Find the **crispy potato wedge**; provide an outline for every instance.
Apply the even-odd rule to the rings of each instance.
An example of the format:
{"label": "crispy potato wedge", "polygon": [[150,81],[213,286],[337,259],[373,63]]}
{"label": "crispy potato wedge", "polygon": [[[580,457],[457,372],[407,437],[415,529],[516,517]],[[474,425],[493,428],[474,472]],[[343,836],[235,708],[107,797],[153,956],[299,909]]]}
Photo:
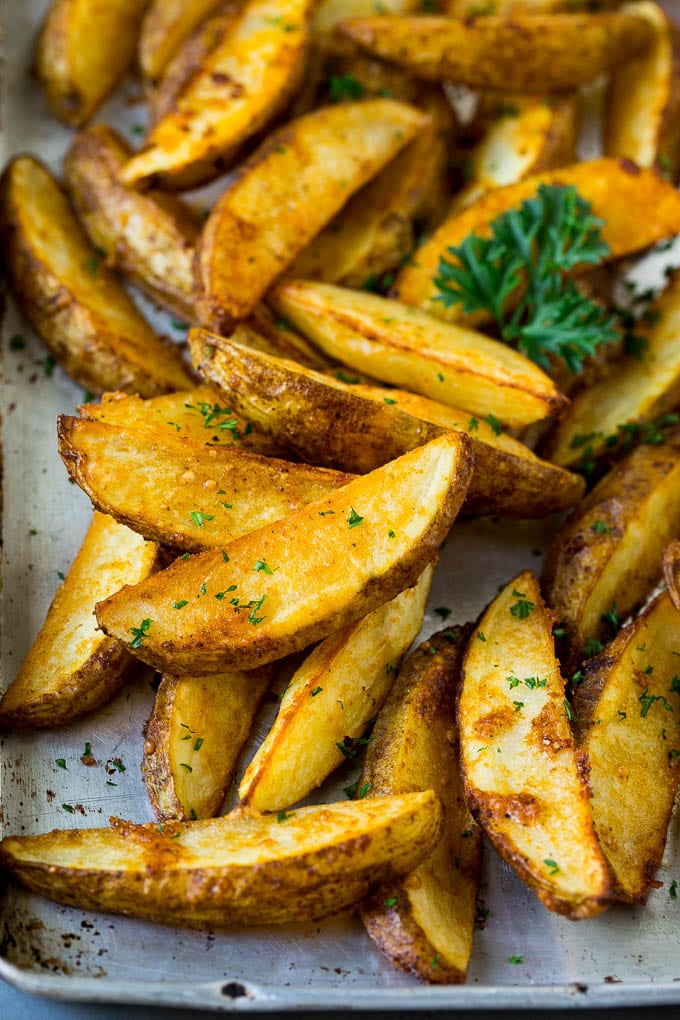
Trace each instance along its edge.
{"label": "crispy potato wedge", "polygon": [[0,844],[0,864],[26,887],[63,904],[130,915],[161,923],[196,928],[243,924],[274,924],[318,919],[351,907],[378,883],[410,871],[430,852],[440,835],[441,811],[436,795],[430,791],[357,803],[349,802],[300,808],[280,823],[276,817],[259,817],[237,812],[227,817],[191,822],[167,822],[162,828],[113,819],[111,829],[56,830],[37,836],[8,836]]}
{"label": "crispy potato wedge", "polygon": [[249,313],[276,277],[280,275],[357,189],[383,168],[427,123],[426,115],[407,105],[388,99],[377,99],[324,108],[297,119],[273,134],[244,166],[216,204],[205,225],[197,255],[198,276],[205,295],[197,301],[201,324],[224,332]]}
{"label": "crispy potato wedge", "polygon": [[540,184],[575,186],[581,196],[591,204],[593,214],[603,221],[602,236],[610,247],[610,258],[618,259],[636,252],[680,231],[680,194],[652,170],[640,169],[627,160],[601,158],[538,174],[516,184],[487,193],[469,207],[449,217],[417,252],[412,263],[401,271],[395,283],[394,296],[405,303],[420,306],[434,315],[452,321],[458,321],[465,317],[460,304],[446,309],[437,298],[439,292],[434,283],[440,258],[447,255],[447,247],[457,246],[471,234],[488,234],[490,224],[502,213],[519,205],[534,194]]}
{"label": "crispy potato wedge", "polygon": [[379,174],[353,197],[335,218],[301,254],[290,269],[291,277],[301,279],[318,279],[351,287],[361,287],[367,281],[400,267],[413,250],[419,233],[433,227],[443,218],[448,198],[448,166],[457,124],[453,109],[439,89],[427,89],[415,101],[430,115],[431,121],[405,149]]}
{"label": "crispy potato wedge", "polygon": [[159,686],[153,710],[146,727],[142,775],[156,816],[162,821],[210,818],[218,815],[241,752],[250,732],[255,715],[263,699],[273,675],[271,666],[248,672],[234,671],[207,677],[203,676],[180,677],[164,676]]}
{"label": "crispy potato wedge", "polygon": [[183,190],[208,182],[226,171],[237,157],[246,141],[260,131],[283,109],[294,93],[304,68],[304,57],[308,41],[310,11],[314,0],[248,0],[232,21],[228,19],[222,39],[209,53],[176,97],[173,110],[151,127],[139,152],[132,157],[120,171],[119,178],[125,185],[158,183],[167,188]]}
{"label": "crispy potato wedge", "polygon": [[97,393],[109,388],[133,391],[145,397],[190,386],[178,349],[161,341],[135,308],[117,279],[110,273],[86,239],[59,185],[46,169],[32,157],[13,158],[0,180],[0,227],[4,248],[5,267],[12,292],[24,313],[64,370],[82,386]]}
{"label": "crispy potato wedge", "polygon": [[522,97],[510,97],[507,103],[498,98],[493,105],[493,114],[482,140],[464,162],[466,185],[455,195],[450,212],[456,212],[470,205],[489,190],[510,185],[542,171],[566,165],[574,161],[579,119],[579,104],[576,95],[564,95],[548,102],[534,98]]}
{"label": "crispy potato wedge", "polygon": [[587,467],[595,461],[615,454],[622,445],[620,441],[630,438],[630,427],[656,421],[680,403],[680,347],[677,342],[680,325],[680,272],[676,271],[670,279],[667,288],[650,304],[648,315],[635,331],[645,338],[647,346],[636,356],[629,356],[612,366],[604,378],[577,394],[564,418],[547,437],[543,445],[551,460],[563,466]]}
{"label": "crispy potato wedge", "polygon": [[680,612],[680,541],[672,541],[664,551],[662,564],[665,583],[672,602],[676,609]]}
{"label": "crispy potato wedge", "polygon": [[680,741],[673,713],[680,711],[678,660],[680,649],[680,618],[667,593],[661,593],[639,617],[625,628],[603,654],[586,664],[584,678],[576,690],[574,702],[579,744],[587,753],[590,765],[589,780],[592,795],[591,806],[596,830],[613,877],[615,897],[626,902],[644,903],[655,884],[654,878],[662,858],[667,832],[680,778]]}
{"label": "crispy potato wedge", "polygon": [[182,45],[202,23],[224,5],[224,0],[151,0],[143,20],[139,34],[138,57],[141,69],[146,78],[153,83],[158,80],[175,54]]}
{"label": "crispy potato wedge", "polygon": [[118,269],[160,304],[189,319],[193,318],[193,262],[199,230],[198,222],[192,211],[174,196],[157,191],[142,193],[125,187],[118,181],[118,173],[133,151],[119,134],[105,125],[97,125],[75,136],[65,160],[65,181],[80,221],[93,244],[105,252],[108,264]]}
{"label": "crispy potato wedge", "polygon": [[376,56],[395,63],[416,76],[429,80],[448,78],[474,88],[542,94],[553,91],[568,91],[591,81],[632,56],[650,39],[652,31],[648,21],[636,13],[638,5],[632,4],[622,10],[602,13],[540,13],[507,17],[490,16],[461,19],[441,17],[376,16],[343,21],[338,30]]}
{"label": "crispy potato wedge", "polygon": [[484,416],[491,413],[509,426],[521,427],[561,411],[566,402],[547,375],[534,363],[507,345],[484,335],[446,323],[415,309],[378,295],[311,281],[293,280],[282,282],[270,292],[268,300],[289,321],[328,355],[384,381],[413,390],[439,402]]}
{"label": "crispy potato wedge", "polygon": [[642,167],[657,166],[673,179],[678,173],[680,157],[680,32],[658,4],[645,2],[638,5],[637,12],[649,20],[653,33],[652,38],[639,53],[614,70],[609,86],[605,120],[604,146],[606,155],[628,157]]}
{"label": "crispy potato wedge", "polygon": [[508,584],[485,611],[472,635],[465,656],[459,708],[461,759],[471,811],[501,856],[537,894],[547,908],[575,920],[596,915],[606,907],[611,891],[607,868],[593,828],[586,782],[576,755],[569,720],[572,713],[565,699],[564,684],[554,655],[551,614],[543,604],[537,579],[527,570]]}
{"label": "crispy potato wedge", "polygon": [[[107,633],[124,641],[141,658],[172,674],[221,672],[229,668],[247,669],[276,660],[359,620],[413,584],[433,558],[451,526],[464,497],[472,469],[469,439],[461,434],[449,433],[348,485],[323,500],[311,504],[291,516],[230,543],[227,549],[206,552],[175,563],[149,582],[127,588],[96,606],[98,623]],[[178,613],[172,603],[187,600],[187,605]]]}
{"label": "crispy potato wedge", "polygon": [[378,888],[362,905],[361,916],[368,933],[385,955],[404,969],[428,981],[438,983],[458,983],[464,981],[472,946],[481,856],[481,832],[471,816],[464,799],[458,749],[455,703],[466,628],[450,628],[426,640],[406,661],[379,716],[357,787],[360,794],[367,788],[368,797],[397,794],[431,787],[439,796],[443,807],[443,834],[432,854],[408,877]]}
{"label": "crispy potato wedge", "polygon": [[293,676],[283,696],[279,712],[268,735],[247,768],[239,788],[240,801],[260,811],[281,811],[302,800],[347,758],[355,757],[370,721],[376,717],[389,692],[404,655],[421,629],[434,568],[428,566],[416,584],[354,624],[328,637],[313,650]]}
{"label": "crispy potato wedge", "polygon": [[132,428],[61,415],[58,421],[59,451],[71,478],[86,492],[95,507],[143,535],[174,548],[193,552],[222,547],[236,538],[290,515],[306,504],[323,498],[351,480],[354,475],[262,456],[232,446],[220,447],[178,438],[168,432],[153,435]]}
{"label": "crispy potato wedge", "polygon": [[575,669],[584,654],[593,654],[585,646],[587,638],[606,642],[624,619],[646,599],[660,579],[663,549],[670,540],[680,536],[680,430],[676,429],[661,445],[639,447],[610,471],[575,510],[555,536],[544,567],[542,583],[546,599],[565,638],[558,644],[567,673]]}
{"label": "crispy potato wedge", "polygon": [[498,426],[414,394],[357,383],[349,384],[336,376],[324,376],[287,361],[252,352],[233,342],[194,329],[188,337],[196,366],[228,403],[271,433],[272,441],[286,444],[289,454],[310,462],[363,474],[449,430],[467,433],[471,441],[475,467],[463,507],[470,514],[497,513],[514,517],[542,516],[573,506],[586,488],[582,478],[541,460],[520,442],[502,433]]}
{"label": "crispy potato wedge", "polygon": [[95,513],[80,550],[64,582],[57,591],[43,625],[17,675],[6,691],[0,703],[0,729],[25,730],[57,727],[93,710],[110,700],[124,685],[136,663],[133,657],[122,644],[99,631],[93,612],[94,602],[113,593],[124,584],[137,582],[149,576],[157,566],[157,548],[109,517]]}
{"label": "crispy potato wedge", "polygon": [[100,0],[95,5],[89,0],[52,0],[37,41],[36,54],[36,73],[51,111],[58,118],[77,128],[86,123],[116,86],[134,58],[138,33],[146,5],[145,0]]}

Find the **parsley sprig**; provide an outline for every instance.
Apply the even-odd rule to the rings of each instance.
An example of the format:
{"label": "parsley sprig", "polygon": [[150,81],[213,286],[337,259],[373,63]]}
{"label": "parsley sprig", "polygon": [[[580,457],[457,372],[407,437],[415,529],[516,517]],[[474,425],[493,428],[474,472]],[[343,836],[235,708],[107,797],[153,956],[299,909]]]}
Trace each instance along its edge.
{"label": "parsley sprig", "polygon": [[580,370],[584,357],[593,354],[599,345],[616,340],[615,318],[580,293],[574,281],[564,276],[577,267],[601,262],[610,250],[600,234],[601,221],[592,215],[590,204],[581,197],[573,186],[540,185],[535,196],[492,221],[489,238],[471,234],[458,246],[447,248],[454,261],[441,256],[434,282],[440,292],[437,297],[447,308],[461,303],[466,314],[481,310],[489,312],[498,324],[503,340],[517,345],[520,351],[543,368],[550,368],[550,356],[561,358],[572,372]]}

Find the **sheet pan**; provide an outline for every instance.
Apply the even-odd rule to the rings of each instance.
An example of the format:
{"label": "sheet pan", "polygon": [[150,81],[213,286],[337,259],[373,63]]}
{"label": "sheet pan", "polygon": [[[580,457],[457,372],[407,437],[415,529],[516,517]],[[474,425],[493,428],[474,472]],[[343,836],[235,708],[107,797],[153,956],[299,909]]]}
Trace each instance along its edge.
{"label": "sheet pan", "polygon": [[[8,886],[0,907],[0,975],[21,989],[63,999],[203,1006],[218,1010],[508,1008],[648,1005],[680,1003],[680,902],[669,898],[670,881],[680,878],[679,821],[675,818],[659,881],[645,908],[615,908],[595,920],[576,924],[548,913],[491,852],[486,853],[481,898],[491,914],[477,933],[467,986],[428,988],[391,967],[374,948],[356,919],[347,914],[318,925],[208,933],[188,932],[64,908]],[[3,684],[9,684],[40,626],[59,579],[74,557],[90,518],[89,502],[68,480],[56,451],[55,415],[73,410],[84,394],[57,369],[52,370],[41,345],[10,303],[3,327],[3,443],[5,460],[2,649]],[[37,832],[57,827],[101,825],[112,814],[144,822],[152,817],[139,772],[142,749],[141,729],[154,699],[149,683],[141,679],[96,715],[55,733],[5,737],[0,744],[2,832]],[[429,606],[450,606],[457,620],[474,618],[503,582],[525,566],[539,566],[555,521],[532,524],[489,521],[457,524],[443,551]],[[13,152],[31,150],[58,171],[71,133],[46,116],[41,98],[29,76],[32,38],[46,0],[7,0],[4,11],[6,50],[2,162]],[[130,84],[123,98],[111,103],[98,118],[120,125],[134,138],[144,117],[136,85]],[[318,799],[340,799],[354,774],[347,768],[320,791]],[[87,768],[79,760],[87,741],[99,765]],[[274,709],[270,705],[259,722],[254,740],[262,737]],[[430,610],[422,637],[442,624]],[[9,341],[21,335],[26,346],[16,351]],[[115,758],[124,763],[124,773],[110,765]],[[167,332],[173,327],[162,317],[158,321]],[[55,765],[63,757],[67,770]]]}

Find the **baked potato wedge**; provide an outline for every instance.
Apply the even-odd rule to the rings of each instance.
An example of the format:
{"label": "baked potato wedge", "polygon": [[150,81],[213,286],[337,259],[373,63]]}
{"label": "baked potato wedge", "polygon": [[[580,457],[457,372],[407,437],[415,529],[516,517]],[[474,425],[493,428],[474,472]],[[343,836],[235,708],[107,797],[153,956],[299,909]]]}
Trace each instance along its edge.
{"label": "baked potato wedge", "polygon": [[673,539],[680,537],[680,429],[675,429],[661,445],[640,446],[611,470],[576,508],[554,538],[543,569],[542,584],[547,603],[552,609],[562,637],[558,644],[565,669],[569,672],[576,668],[582,657],[594,654],[588,649],[611,638],[622,621],[646,599],[660,579],[663,548]]}
{"label": "baked potato wedge", "polygon": [[680,742],[675,714],[680,710],[680,680],[678,676],[678,651],[680,647],[680,618],[665,591],[619,634],[605,652],[588,662],[574,698],[578,743],[588,755],[592,813],[599,840],[612,874],[616,897],[626,902],[644,903],[655,884],[655,874],[661,862],[680,775]]}
{"label": "baked potato wedge", "polygon": [[263,699],[273,675],[271,666],[248,672],[235,671],[209,676],[176,677],[164,675],[159,686],[153,710],[146,726],[142,774],[154,812],[161,821],[210,818],[218,815],[242,749],[249,736],[255,715]]}
{"label": "baked potato wedge", "polygon": [[541,516],[571,507],[583,493],[585,484],[578,476],[539,459],[525,445],[503,433],[494,418],[490,422],[411,393],[351,382],[308,370],[292,362],[253,352],[234,342],[194,329],[189,336],[193,359],[199,370],[228,403],[271,434],[273,442],[285,444],[291,457],[363,474],[447,431],[465,432],[471,440],[475,466],[463,509],[470,514],[496,513],[513,517]]}
{"label": "baked potato wedge", "polygon": [[378,883],[410,871],[430,852],[440,835],[441,811],[436,795],[430,791],[357,803],[349,802],[302,808],[282,819],[237,812],[228,817],[186,822],[140,825],[114,818],[110,828],[63,830],[32,836],[7,836],[0,844],[0,864],[29,889],[66,905],[130,915],[165,924],[197,928],[232,925],[271,924],[316,920],[351,907]]}
{"label": "baked potato wedge", "polygon": [[446,307],[437,298],[440,293],[435,284],[440,258],[448,256],[447,247],[460,245],[470,234],[488,234],[490,224],[501,214],[516,207],[535,194],[539,184],[574,186],[584,200],[591,204],[593,215],[603,221],[602,237],[609,246],[611,259],[618,259],[642,250],[680,231],[680,194],[652,170],[639,168],[628,160],[603,157],[535,175],[513,185],[487,193],[469,207],[456,213],[444,222],[417,252],[411,264],[404,267],[394,283],[393,296],[405,303],[421,307],[434,315],[454,322],[465,318],[461,305]]}
{"label": "baked potato wedge", "polygon": [[446,405],[463,409],[480,416],[491,414],[510,427],[521,427],[561,411],[567,403],[548,376],[534,363],[507,345],[482,334],[443,322],[418,310],[378,295],[311,281],[287,280],[273,288],[268,299],[275,309],[329,356],[385,382],[410,389]]}
{"label": "baked potato wedge", "polygon": [[365,732],[385,701],[405,654],[420,630],[432,581],[433,567],[428,565],[416,584],[352,625],[328,637],[313,650],[295,673],[282,697],[280,709],[269,733],[248,766],[238,789],[242,803],[261,811],[281,811],[303,799],[346,759],[355,757],[359,749],[366,741]]}
{"label": "baked potato wedge", "polygon": [[202,23],[224,5],[224,0],[151,0],[147,7],[139,35],[138,50],[138,61],[143,74],[150,83],[154,83],[160,78],[170,61],[183,44]]}
{"label": "baked potato wedge", "polygon": [[76,135],[66,156],[64,169],[66,185],[81,223],[94,246],[105,253],[108,264],[118,269],[153,299],[181,316],[190,319],[194,317],[193,262],[199,227],[193,212],[175,196],[156,191],[140,192],[125,187],[118,181],[118,172],[132,154],[131,148],[119,134],[105,125],[96,125]]}
{"label": "baked potato wedge", "polygon": [[565,696],[565,687],[554,653],[551,613],[544,606],[536,577],[526,570],[505,586],[483,614],[471,636],[465,655],[458,716],[462,765],[470,810],[501,856],[535,892],[547,908],[574,920],[599,914],[608,903],[611,893],[609,874],[594,831],[583,765],[576,756],[570,721],[572,713]]}
{"label": "baked potato wedge", "polygon": [[[176,562],[149,582],[126,588],[96,605],[97,620],[104,631],[131,647],[142,660],[174,675],[222,672],[228,668],[249,669],[279,659],[357,621],[415,583],[447,534],[463,501],[473,466],[469,440],[460,433],[448,433],[282,520],[231,542],[226,549],[205,552]],[[179,613],[173,605],[184,603]]]}
{"label": "baked potato wedge", "polygon": [[59,184],[41,164],[27,155],[13,158],[0,180],[0,229],[3,243],[5,268],[9,284],[18,304],[58,362],[77,383],[94,392],[116,389],[136,392],[145,397],[177,389],[186,389],[190,382],[177,348],[162,342],[134,306],[121,285],[87,241]]}
{"label": "baked potato wedge", "polygon": [[52,114],[75,128],[86,123],[117,85],[134,58],[138,34],[146,4],[145,0],[100,0],[95,4],[90,0],[52,0],[38,37],[35,58],[36,73]]}
{"label": "baked potato wedge", "polygon": [[291,268],[290,276],[300,279],[318,279],[351,287],[361,287],[367,282],[399,267],[415,248],[417,236],[438,224],[444,216],[449,192],[449,160],[457,125],[453,109],[441,90],[434,88],[423,90],[414,101],[430,115],[430,122],[388,166],[354,196],[333,220],[300,255]]}
{"label": "baked potato wedge", "polygon": [[638,12],[649,20],[653,34],[646,45],[623,65],[614,70],[609,85],[605,117],[604,146],[606,155],[628,157],[642,167],[656,166],[673,180],[677,175],[680,159],[680,33],[663,9],[654,3],[642,3],[637,7]]}
{"label": "baked potato wedge", "polygon": [[629,59],[651,38],[652,30],[648,21],[637,13],[637,3],[619,10],[601,13],[539,13],[459,19],[433,16],[375,16],[342,21],[338,30],[358,45],[376,56],[401,66],[417,77],[435,81],[447,78],[473,88],[541,94],[571,90],[589,82]]}
{"label": "baked potato wedge", "polygon": [[157,566],[157,547],[107,516],[95,513],[80,550],[65,579],[58,589],[43,624],[16,677],[7,689],[0,703],[0,729],[16,731],[58,727],[105,704],[122,688],[136,664],[135,659],[122,644],[99,631],[93,612],[94,602],[115,592],[124,584],[137,582],[149,576]]}
{"label": "baked potato wedge", "polygon": [[354,193],[404,147],[427,123],[427,116],[411,106],[389,99],[376,99],[324,108],[298,118],[274,133],[246,163],[213,208],[202,235],[197,254],[198,281],[204,292],[197,305],[201,324],[225,333],[232,328],[236,320],[246,316],[273,282]]}
{"label": "baked potato wedge", "polygon": [[369,935],[387,957],[404,969],[428,981],[438,983],[458,983],[464,981],[472,946],[481,855],[481,832],[471,816],[464,799],[454,707],[467,628],[456,627],[431,636],[406,661],[377,720],[357,789],[369,797],[397,794],[427,788],[437,792],[443,807],[443,834],[431,855],[407,879],[399,879],[374,891],[362,904],[361,917]]}
{"label": "baked potato wedge", "polygon": [[664,551],[662,563],[664,578],[669,595],[674,606],[680,613],[680,541],[672,541]]}
{"label": "baked potato wedge", "polygon": [[289,102],[301,77],[309,33],[309,18],[313,0],[248,0],[232,19],[227,19],[222,39],[206,56],[176,97],[173,110],[151,127],[140,150],[120,169],[119,178],[126,185],[160,184],[166,188],[182,190],[204,184],[225,172],[238,156],[245,142],[265,127]]}
{"label": "baked potato wedge", "polygon": [[645,439],[644,425],[649,424],[652,442],[657,431],[654,423],[663,423],[663,416],[673,411],[680,401],[680,349],[677,338],[680,327],[680,272],[676,271],[670,278],[667,287],[650,305],[644,321],[635,330],[645,340],[646,346],[636,355],[629,355],[611,367],[606,377],[577,394],[563,419],[547,437],[543,446],[552,461],[560,465],[590,470],[594,463],[614,455],[637,438]]}
{"label": "baked potato wedge", "polygon": [[323,498],[351,480],[354,475],[258,455],[232,446],[219,447],[176,437],[168,431],[152,435],[143,430],[61,415],[57,421],[59,452],[71,477],[89,497],[95,507],[146,537],[178,549],[194,552],[222,547],[236,538],[290,515],[306,504]]}

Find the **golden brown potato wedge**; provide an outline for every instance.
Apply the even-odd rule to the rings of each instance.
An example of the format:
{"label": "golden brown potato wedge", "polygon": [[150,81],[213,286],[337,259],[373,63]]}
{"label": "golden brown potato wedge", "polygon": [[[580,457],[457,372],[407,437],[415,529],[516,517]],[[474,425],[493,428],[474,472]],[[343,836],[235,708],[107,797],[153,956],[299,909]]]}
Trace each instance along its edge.
{"label": "golden brown potato wedge", "polygon": [[673,179],[679,170],[680,150],[680,33],[661,7],[654,3],[638,3],[637,12],[649,20],[653,33],[652,37],[639,53],[615,69],[610,82],[606,107],[604,146],[606,155],[628,157],[642,167],[656,166]]}
{"label": "golden brown potato wedge", "polygon": [[36,52],[36,73],[52,113],[75,128],[85,124],[116,86],[134,58],[138,34],[147,0],[100,0],[95,5],[89,0],[52,0],[38,38]]}
{"label": "golden brown potato wedge", "polygon": [[575,510],[554,538],[544,568],[542,582],[546,599],[564,636],[558,645],[567,672],[575,669],[583,656],[592,655],[597,643],[610,639],[620,623],[646,599],[660,579],[663,549],[670,540],[680,536],[680,430],[676,429],[661,445],[641,446],[611,470]]}
{"label": "golden brown potato wedge", "polygon": [[491,117],[483,138],[464,163],[466,185],[455,195],[450,212],[456,212],[471,204],[487,191],[512,184],[542,171],[566,165],[574,161],[578,129],[579,105],[577,97],[572,94],[553,98],[549,101],[519,96],[496,99],[491,108]]}
{"label": "golden brown potato wedge", "polygon": [[[576,395],[564,418],[547,438],[544,446],[552,461],[561,465],[587,469],[597,460],[612,455],[628,441],[634,441],[636,426],[640,426],[638,439],[646,440],[644,425],[664,420],[663,416],[673,411],[680,401],[680,346],[677,341],[680,324],[680,272],[676,271],[670,279],[667,287],[651,304],[647,315],[636,331],[647,343],[637,356],[629,355],[611,367],[604,378]],[[651,427],[652,441],[656,441],[653,434],[659,430]]]}
{"label": "golden brown potato wedge", "polygon": [[521,427],[561,411],[567,404],[547,375],[534,363],[507,345],[482,334],[443,322],[418,310],[378,295],[311,281],[291,280],[282,282],[271,291],[268,300],[289,321],[328,355],[351,367],[368,373],[385,382],[413,390],[439,402],[482,416],[492,414],[509,426]]}
{"label": "golden brown potato wedge", "polygon": [[369,935],[393,962],[422,978],[434,983],[458,983],[464,980],[472,946],[481,855],[481,832],[471,816],[464,799],[458,749],[455,704],[466,628],[450,628],[429,638],[407,659],[378,718],[356,791],[371,797],[431,788],[439,795],[443,809],[443,834],[433,853],[408,877],[378,888],[362,905],[361,916]]}
{"label": "golden brown potato wedge", "polygon": [[138,57],[141,69],[147,79],[153,83],[158,80],[176,52],[195,30],[211,15],[224,5],[224,0],[151,0],[143,20],[139,36]]}
{"label": "golden brown potato wedge", "polygon": [[417,235],[432,228],[443,218],[448,198],[448,164],[457,125],[453,109],[439,88],[421,91],[415,102],[430,115],[431,121],[407,147],[379,174],[353,197],[335,218],[301,254],[290,269],[290,276],[300,279],[318,279],[351,287],[361,287],[367,282],[401,266],[415,247]]}
{"label": "golden brown potato wedge", "polygon": [[225,400],[266,430],[294,456],[310,462],[363,474],[451,429],[469,435],[476,465],[464,505],[465,512],[473,514],[496,513],[513,517],[541,516],[571,507],[585,491],[582,478],[541,460],[521,443],[502,432],[496,419],[483,420],[414,394],[346,381],[342,377],[322,375],[288,361],[253,352],[233,342],[195,329],[189,334],[194,363]]}
{"label": "golden brown potato wedge", "polygon": [[507,17],[489,16],[467,19],[440,17],[377,16],[343,21],[338,30],[374,55],[403,67],[416,76],[429,80],[449,79],[475,88],[532,93],[568,91],[591,81],[632,56],[650,39],[652,32],[648,21],[637,14],[637,4],[632,4],[622,10],[602,13],[545,13]]}
{"label": "golden brown potato wedge", "polygon": [[602,236],[610,249],[610,258],[617,259],[634,253],[680,231],[680,194],[653,171],[639,168],[627,160],[602,158],[542,173],[510,186],[487,193],[471,206],[449,217],[417,252],[412,263],[401,271],[395,283],[394,296],[405,303],[421,306],[432,314],[451,321],[458,321],[465,317],[460,304],[447,308],[438,299],[439,292],[434,283],[441,257],[448,257],[447,247],[460,245],[470,234],[488,234],[491,222],[507,210],[518,207],[535,193],[540,184],[574,186],[585,201],[591,204],[593,215],[603,221]]}
{"label": "golden brown potato wedge", "polygon": [[[462,502],[472,469],[469,439],[461,434],[448,433],[286,518],[232,542],[225,550],[205,552],[176,562],[149,582],[128,588],[97,604],[97,618],[104,631],[132,646],[139,657],[172,674],[221,672],[229,668],[248,669],[281,658],[357,621],[416,582],[450,528]],[[182,600],[187,603],[179,613],[171,607]]]}
{"label": "golden brown potato wedge", "polygon": [[664,551],[663,558],[663,570],[664,578],[669,595],[674,606],[680,613],[680,541],[672,541]]}
{"label": "golden brown potato wedge", "polygon": [[57,591],[43,625],[18,674],[0,701],[0,729],[23,730],[57,727],[93,710],[110,700],[121,689],[135,664],[133,657],[122,644],[99,631],[93,612],[94,602],[115,592],[124,584],[137,582],[149,576],[157,566],[157,547],[107,516],[96,513],[81,548],[64,582]]}
{"label": "golden brown potato wedge", "polygon": [[680,711],[678,656],[680,652],[680,618],[667,593],[661,593],[639,618],[624,629],[602,655],[590,661],[584,669],[584,678],[577,688],[574,703],[579,743],[588,754],[592,812],[596,830],[613,877],[615,895],[626,902],[644,902],[655,884],[654,877],[662,859],[667,832],[680,778],[680,742],[675,714]]}
{"label": "golden brown potato wedge", "polygon": [[166,924],[196,928],[243,924],[274,924],[318,919],[354,906],[374,885],[410,871],[431,851],[440,834],[441,810],[436,796],[430,791],[357,803],[349,802],[301,808],[283,818],[254,816],[239,812],[223,818],[184,822],[141,825],[113,818],[111,828],[55,831],[37,836],[7,836],[0,844],[0,863],[26,887],[56,901],[81,908],[121,913]]}
{"label": "golden brown potato wedge", "polygon": [[610,896],[610,878],[593,828],[586,782],[576,755],[570,724],[572,713],[565,696],[565,687],[554,653],[551,615],[543,604],[537,579],[527,570],[510,582],[487,608],[471,636],[465,656],[459,711],[461,757],[471,811],[501,856],[537,894],[547,908],[575,919],[594,916],[604,909]]}
{"label": "golden brown potato wedge", "polygon": [[426,115],[406,105],[387,98],[323,108],[301,117],[274,133],[244,166],[216,204],[205,226],[197,254],[199,281],[206,294],[197,302],[201,324],[224,332],[249,313],[274,280],[292,263],[308,242],[329,222],[351,195],[384,167],[427,123]]}
{"label": "golden brown potato wedge", "polygon": [[65,371],[84,387],[95,392],[114,388],[149,396],[190,385],[177,348],[161,341],[136,309],[121,286],[86,239],[61,188],[47,170],[32,157],[16,157],[6,169],[0,181],[0,229],[3,237],[5,266],[10,287],[23,312]]}
{"label": "golden brown potato wedge", "polygon": [[224,547],[228,542],[293,513],[309,502],[317,501],[353,479],[353,475],[258,455],[233,446],[221,447],[175,437],[168,430],[151,436],[145,431],[62,415],[58,420],[59,451],[71,478],[86,492],[95,507],[144,536],[175,548],[192,552]]}
{"label": "golden brown potato wedge", "polygon": [[119,134],[105,125],[96,125],[76,135],[65,160],[65,181],[81,223],[93,244],[105,253],[108,264],[118,269],[160,304],[189,319],[193,318],[193,262],[199,230],[198,222],[190,209],[174,196],[157,191],[142,193],[125,187],[118,181],[118,173],[133,151]]}
{"label": "golden brown potato wedge", "polygon": [[144,756],[142,762],[142,774],[156,816],[163,821],[172,819],[183,820],[208,818],[218,815],[241,752],[250,732],[254,718],[272,678],[271,666],[249,672],[233,671],[212,676],[162,677],[153,710],[145,730]]}
{"label": "golden brown potato wedge", "polygon": [[151,127],[140,150],[120,171],[119,178],[125,185],[158,183],[167,188],[183,190],[202,184],[225,172],[237,157],[245,142],[262,129],[283,109],[293,94],[302,73],[309,32],[309,18],[313,0],[249,0],[232,20],[228,18],[221,41],[206,55],[201,65],[187,81],[176,97],[173,110]]}
{"label": "golden brown potato wedge", "polygon": [[364,735],[370,721],[375,719],[389,692],[404,655],[421,629],[434,568],[428,566],[416,584],[354,624],[328,637],[313,650],[293,676],[283,696],[280,709],[269,733],[247,768],[239,788],[240,801],[260,811],[283,811],[304,798],[347,758],[353,758],[366,739]]}

